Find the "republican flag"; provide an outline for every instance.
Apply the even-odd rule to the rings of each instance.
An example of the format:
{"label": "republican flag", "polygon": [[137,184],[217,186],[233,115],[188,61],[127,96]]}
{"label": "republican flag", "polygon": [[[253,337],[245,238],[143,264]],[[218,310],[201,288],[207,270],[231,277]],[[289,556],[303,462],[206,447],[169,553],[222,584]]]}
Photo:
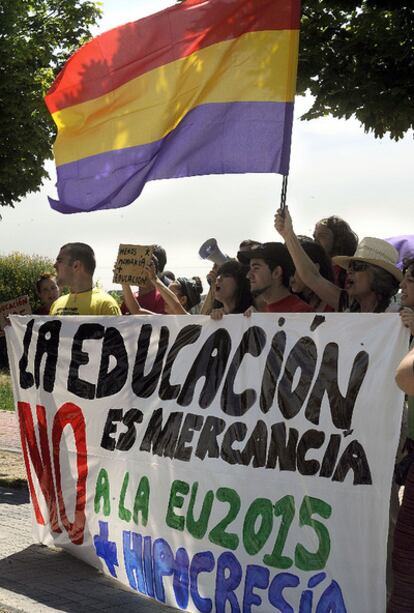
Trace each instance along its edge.
{"label": "republican flag", "polygon": [[52,208],[64,213],[70,213],[122,207],[134,201],[149,180],[227,173],[288,173],[298,50],[300,10],[299,0],[187,0],[150,16],[106,32],[83,46],[69,60],[44,99],[58,129],[54,150],[57,172],[59,201],[50,200]]}

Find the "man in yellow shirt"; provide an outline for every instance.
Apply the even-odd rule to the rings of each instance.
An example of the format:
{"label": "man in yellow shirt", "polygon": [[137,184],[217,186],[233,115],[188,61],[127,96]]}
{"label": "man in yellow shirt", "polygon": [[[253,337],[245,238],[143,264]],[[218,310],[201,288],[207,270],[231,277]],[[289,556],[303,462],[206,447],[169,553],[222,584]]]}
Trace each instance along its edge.
{"label": "man in yellow shirt", "polygon": [[114,298],[102,290],[93,286],[93,276],[96,265],[95,254],[89,245],[82,243],[69,243],[61,247],[54,266],[56,271],[56,279],[59,287],[69,287],[70,293],[59,297],[51,306],[50,315],[120,315],[120,309]]}

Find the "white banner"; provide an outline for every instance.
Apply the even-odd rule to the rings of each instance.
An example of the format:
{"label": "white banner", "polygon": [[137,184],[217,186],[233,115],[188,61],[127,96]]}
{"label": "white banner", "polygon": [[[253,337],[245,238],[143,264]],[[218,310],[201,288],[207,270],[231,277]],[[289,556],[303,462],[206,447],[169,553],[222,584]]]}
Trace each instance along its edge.
{"label": "white banner", "polygon": [[389,497],[404,397],[394,384],[395,367],[408,348],[408,333],[395,314],[258,315],[250,317],[228,316],[218,323],[202,316],[86,317],[13,317],[7,340],[34,513],[33,534],[38,542],[62,547],[137,591],[175,607],[195,612],[369,613],[385,613],[385,572]]}

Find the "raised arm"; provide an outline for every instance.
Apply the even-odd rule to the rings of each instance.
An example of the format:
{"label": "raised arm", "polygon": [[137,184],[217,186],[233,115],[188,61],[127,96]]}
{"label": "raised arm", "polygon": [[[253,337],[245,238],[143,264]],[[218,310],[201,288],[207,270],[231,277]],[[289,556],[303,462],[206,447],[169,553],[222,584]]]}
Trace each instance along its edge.
{"label": "raised arm", "polygon": [[178,297],[157,277],[154,279],[150,278],[154,285],[161,295],[165,303],[169,306],[169,310],[170,314],[174,314],[178,315],[183,314],[189,314],[179,301]]}
{"label": "raised arm", "polygon": [[217,275],[218,265],[214,264],[213,268],[207,275],[207,280],[209,284],[209,290],[205,298],[200,311],[200,314],[205,315],[210,315],[213,309],[214,302],[215,298],[215,284]]}
{"label": "raised arm", "polygon": [[138,301],[135,297],[132,291],[130,286],[123,284],[122,286],[123,298],[126,306],[129,312],[133,315],[150,315],[154,313],[141,307]]}
{"label": "raised arm", "polygon": [[336,310],[338,310],[341,293],[341,289],[334,284],[323,277],[314,263],[305,252],[301,246],[293,228],[292,220],[287,206],[282,214],[280,208],[275,215],[275,229],[283,238],[293,260],[296,269],[303,282],[323,301]]}
{"label": "raised arm", "polygon": [[402,360],[397,369],[395,379],[397,384],[403,391],[409,395],[414,395],[414,347]]}
{"label": "raised arm", "polygon": [[168,305],[170,314],[189,314],[186,310],[181,304],[178,298],[157,276],[153,265],[149,265],[151,266],[146,267],[146,271],[152,284],[158,291],[162,297],[165,303]]}

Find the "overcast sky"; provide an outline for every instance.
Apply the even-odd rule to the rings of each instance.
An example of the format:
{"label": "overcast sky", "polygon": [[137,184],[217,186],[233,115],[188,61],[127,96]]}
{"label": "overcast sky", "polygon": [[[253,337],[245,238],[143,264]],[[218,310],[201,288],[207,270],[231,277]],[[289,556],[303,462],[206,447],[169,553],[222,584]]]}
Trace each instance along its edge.
{"label": "overcast sky", "polygon": [[[224,252],[234,255],[241,240],[249,238],[265,241],[278,239],[273,228],[273,216],[279,202],[281,177],[273,175],[242,175],[197,177],[186,179],[156,181],[148,183],[138,200],[124,209],[71,215],[63,215],[50,209],[46,196],[56,196],[54,166],[51,162],[47,165],[51,178],[38,193],[31,194],[13,208],[2,207],[0,226],[0,253],[5,254],[15,251],[55,257],[61,244],[72,241],[83,241],[92,245],[97,255],[97,277],[107,290],[112,287],[111,274],[119,243],[162,244],[167,250],[169,269],[180,275],[204,275],[211,266],[198,257],[199,246],[208,238],[215,236]],[[297,233],[311,235],[316,220],[334,214],[344,217],[359,235],[384,237],[414,233],[413,206],[414,183],[413,160],[413,133],[396,143],[387,137],[381,140],[366,134],[355,120],[342,121],[325,118],[308,122],[298,120],[294,122],[288,195],[288,200]],[[96,34],[166,7],[173,2],[164,0],[103,0],[104,15]],[[297,119],[310,104],[306,99],[298,97],[295,106]]]}

